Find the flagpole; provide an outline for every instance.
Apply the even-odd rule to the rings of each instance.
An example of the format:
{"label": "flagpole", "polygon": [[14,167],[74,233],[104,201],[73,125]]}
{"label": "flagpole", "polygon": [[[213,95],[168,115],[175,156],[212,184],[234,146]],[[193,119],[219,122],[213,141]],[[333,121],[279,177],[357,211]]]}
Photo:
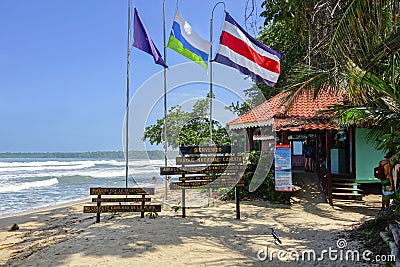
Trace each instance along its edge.
{"label": "flagpole", "polygon": [[128,126],[129,118],[129,94],[130,76],[129,78],[130,70],[130,44],[131,40],[130,40],[131,8],[131,0],[128,0],[128,26],[127,47],[127,60],[126,81],[126,113],[125,120],[126,118],[125,125],[126,126],[125,133],[125,171],[126,189],[128,186],[128,170],[129,166],[128,165],[129,161],[128,156],[129,158],[129,142],[128,144],[129,139],[128,135],[129,125]]}
{"label": "flagpole", "polygon": [[210,22],[210,45],[209,66],[209,92],[209,96],[210,112],[209,121],[210,141],[210,145],[214,144],[213,143],[212,136],[213,131],[212,114],[212,108],[213,100],[212,102],[213,96],[213,79],[212,58],[212,54],[213,48],[212,50],[213,42],[213,18],[215,9],[219,4],[223,4],[224,8],[224,12],[225,10],[225,3],[221,1],[221,2],[216,3],[213,8],[212,11]]}
{"label": "flagpole", "polygon": [[[164,145],[163,143],[164,151],[164,166],[167,167],[167,79],[166,77],[167,73],[167,69],[164,65]],[[164,0],[163,3],[163,30],[164,52],[164,59],[165,65],[167,61],[167,57],[166,32],[166,0]],[[168,175],[166,175],[164,181],[165,179],[165,194],[164,199],[167,200],[168,198]]]}
{"label": "flagpole", "polygon": [[[219,4],[223,4],[224,8],[224,12],[225,10],[225,3],[223,2],[218,2],[213,6],[210,22],[210,45],[209,66],[209,79],[210,83],[209,96],[210,112],[209,121],[210,141],[210,146],[213,145],[213,140],[212,136],[213,130],[212,116],[213,98],[213,79],[212,58],[212,54],[213,48],[212,50],[213,42],[213,18],[215,9]],[[212,188],[210,188],[209,191],[209,199],[212,199]],[[208,204],[210,207],[210,202]]]}

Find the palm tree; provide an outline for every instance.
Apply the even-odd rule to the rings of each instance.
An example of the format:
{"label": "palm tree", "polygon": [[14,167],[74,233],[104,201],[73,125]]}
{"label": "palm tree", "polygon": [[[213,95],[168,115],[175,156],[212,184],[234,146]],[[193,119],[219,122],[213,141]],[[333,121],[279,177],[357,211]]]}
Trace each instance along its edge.
{"label": "palm tree", "polygon": [[[303,90],[308,90],[315,87],[315,94],[325,84],[330,84],[335,88],[344,92],[348,97],[348,101],[345,105],[332,107],[331,111],[336,112],[335,118],[344,126],[354,125],[372,128],[369,136],[370,140],[379,140],[377,147],[385,150],[392,149],[399,149],[400,144],[392,140],[399,140],[398,135],[400,131],[400,28],[399,20],[400,16],[400,5],[398,0],[348,0],[346,1],[328,1],[323,5],[315,5],[314,9],[323,7],[326,11],[322,14],[328,14],[331,10],[331,16],[325,19],[324,26],[309,32],[321,36],[326,33],[324,38],[319,39],[317,44],[310,49],[308,64],[299,64],[292,69],[290,76],[293,82],[289,89],[293,91],[293,99]],[[319,60],[313,60],[316,56]]]}

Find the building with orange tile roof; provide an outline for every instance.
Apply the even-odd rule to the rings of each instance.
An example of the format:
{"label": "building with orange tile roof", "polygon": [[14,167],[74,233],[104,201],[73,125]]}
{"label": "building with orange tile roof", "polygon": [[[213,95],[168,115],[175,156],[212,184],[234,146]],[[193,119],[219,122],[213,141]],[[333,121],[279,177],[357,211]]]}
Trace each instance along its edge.
{"label": "building with orange tile roof", "polygon": [[[346,100],[345,95],[336,90],[326,86],[315,96],[313,90],[306,90],[296,95],[289,92],[282,92],[242,115],[227,123],[228,130],[244,134],[247,146],[246,150],[261,150],[266,151],[271,150],[276,143],[290,144],[292,151],[292,168],[304,168],[304,156],[301,148],[307,136],[314,140],[316,151],[323,149],[325,154],[325,162],[327,169],[328,188],[326,193],[330,203],[332,202],[332,189],[336,189],[332,185],[332,176],[341,177],[354,182],[354,195],[359,196],[358,182],[369,183],[378,182],[373,176],[372,163],[381,157],[381,152],[375,150],[366,140],[367,129],[363,129],[352,127],[345,129],[340,127],[334,119],[334,113],[326,112],[332,105],[342,105]],[[339,191],[338,195],[344,194]],[[322,159],[317,158],[316,162]]]}

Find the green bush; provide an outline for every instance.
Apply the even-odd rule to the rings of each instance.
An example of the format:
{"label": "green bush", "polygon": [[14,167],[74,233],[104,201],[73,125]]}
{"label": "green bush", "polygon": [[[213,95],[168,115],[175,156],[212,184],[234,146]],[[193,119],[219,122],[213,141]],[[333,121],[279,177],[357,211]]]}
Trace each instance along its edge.
{"label": "green bush", "polygon": [[[273,165],[267,176],[263,182],[258,189],[253,192],[249,193],[249,185],[253,175],[250,173],[244,174],[243,178],[245,186],[240,188],[238,188],[239,192],[239,199],[260,199],[267,200],[274,203],[282,203],[289,204],[287,198],[287,193],[277,192],[275,190],[274,178]],[[247,156],[247,163],[250,164],[257,165],[260,157],[260,151],[251,151]],[[222,200],[231,200],[235,198],[235,189],[233,188],[221,197]]]}
{"label": "green bush", "polygon": [[147,213],[147,216],[151,219],[155,219],[159,217],[159,214],[156,212],[151,212]]}

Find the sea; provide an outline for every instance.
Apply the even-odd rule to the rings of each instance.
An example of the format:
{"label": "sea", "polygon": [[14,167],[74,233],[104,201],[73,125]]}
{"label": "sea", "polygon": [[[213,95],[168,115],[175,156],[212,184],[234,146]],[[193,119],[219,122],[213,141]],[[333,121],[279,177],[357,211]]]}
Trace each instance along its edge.
{"label": "sea", "polygon": [[[0,217],[11,215],[17,213],[26,212],[45,207],[73,202],[89,198],[89,189],[92,187],[125,187],[126,183],[125,172],[125,160],[103,159],[97,159],[35,158],[0,158]],[[163,183],[163,178],[159,176],[159,167],[164,166],[164,160],[135,159],[129,161],[129,169],[128,186],[154,186],[155,183]],[[157,177],[156,182],[152,177]]]}

